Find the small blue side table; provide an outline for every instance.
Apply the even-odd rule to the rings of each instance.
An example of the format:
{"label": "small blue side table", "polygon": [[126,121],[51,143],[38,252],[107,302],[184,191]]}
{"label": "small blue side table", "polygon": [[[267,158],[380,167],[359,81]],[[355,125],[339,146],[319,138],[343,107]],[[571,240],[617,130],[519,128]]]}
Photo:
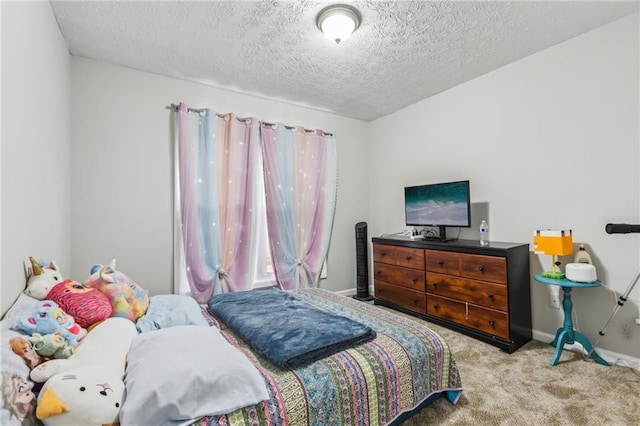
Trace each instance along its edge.
{"label": "small blue side table", "polygon": [[558,329],[554,338],[550,345],[556,348],[554,355],[549,364],[553,366],[557,365],[559,359],[565,343],[573,345],[576,341],[582,345],[587,352],[596,362],[605,366],[610,366],[610,364],[597,354],[587,337],[573,328],[572,319],[572,315],[573,303],[571,299],[571,290],[574,288],[589,288],[601,286],[603,284],[598,281],[590,283],[581,283],[572,281],[565,278],[559,279],[545,277],[540,274],[534,276],[535,281],[543,284],[560,286],[563,291],[563,302],[564,318],[563,327]]}

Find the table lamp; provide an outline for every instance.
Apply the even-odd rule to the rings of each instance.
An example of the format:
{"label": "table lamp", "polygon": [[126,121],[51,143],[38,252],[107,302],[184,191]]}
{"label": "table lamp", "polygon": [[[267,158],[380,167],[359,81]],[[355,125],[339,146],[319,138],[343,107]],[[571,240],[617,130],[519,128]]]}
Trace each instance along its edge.
{"label": "table lamp", "polygon": [[541,253],[552,256],[552,271],[543,272],[541,275],[549,278],[560,279],[565,277],[565,274],[561,272],[559,268],[560,262],[557,261],[557,256],[564,256],[573,253],[572,234],[572,230],[565,230],[539,229],[534,232],[533,240],[535,253]]}

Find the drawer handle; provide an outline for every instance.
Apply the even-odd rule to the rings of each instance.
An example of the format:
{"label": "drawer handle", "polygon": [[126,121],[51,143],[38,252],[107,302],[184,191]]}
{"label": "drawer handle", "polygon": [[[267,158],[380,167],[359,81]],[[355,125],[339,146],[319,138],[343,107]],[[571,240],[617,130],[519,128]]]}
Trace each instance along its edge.
{"label": "drawer handle", "polygon": [[495,326],[495,322],[494,320],[490,320],[488,321],[489,325],[493,326],[494,324]]}
{"label": "drawer handle", "polygon": [[444,261],[438,261],[438,265],[441,266],[445,265],[444,264]]}
{"label": "drawer handle", "polygon": [[417,277],[413,277],[412,280],[412,282],[415,282],[413,283],[417,282],[418,278]]}
{"label": "drawer handle", "polygon": [[478,270],[481,272],[485,271],[484,270],[484,266],[479,266]]}
{"label": "drawer handle", "polygon": [[493,299],[494,297],[494,295],[492,294],[488,294],[488,298]]}
{"label": "drawer handle", "polygon": [[408,255],[410,256],[406,256],[406,260],[409,261],[412,259],[412,256]]}
{"label": "drawer handle", "polygon": [[438,284],[435,282],[431,284],[434,286],[432,287],[437,288]]}
{"label": "drawer handle", "polygon": [[439,307],[439,305],[437,304],[435,304],[433,305],[434,309],[438,309]]}
{"label": "drawer handle", "polygon": [[416,298],[413,299],[414,304],[416,304],[416,306],[419,300]]}

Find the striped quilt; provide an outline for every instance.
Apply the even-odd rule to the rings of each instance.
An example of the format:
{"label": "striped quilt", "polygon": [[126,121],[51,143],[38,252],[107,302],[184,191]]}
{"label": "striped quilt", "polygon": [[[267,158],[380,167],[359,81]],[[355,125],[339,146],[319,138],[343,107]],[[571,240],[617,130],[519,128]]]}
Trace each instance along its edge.
{"label": "striped quilt", "polygon": [[456,365],[445,341],[437,334],[423,325],[368,304],[321,289],[291,290],[292,296],[334,313],[345,316],[369,326],[377,332],[377,337],[373,340],[317,361],[305,367],[287,371],[279,369],[253,353],[246,344],[221,323],[222,334],[235,346],[245,353],[266,378],[270,399],[254,406],[243,408],[227,415],[201,418],[194,424],[199,426],[220,425],[283,425],[302,426],[333,425],[337,426],[350,425],[374,426],[392,423],[421,409],[425,402],[440,394],[445,395],[451,402],[456,403],[462,388]]}

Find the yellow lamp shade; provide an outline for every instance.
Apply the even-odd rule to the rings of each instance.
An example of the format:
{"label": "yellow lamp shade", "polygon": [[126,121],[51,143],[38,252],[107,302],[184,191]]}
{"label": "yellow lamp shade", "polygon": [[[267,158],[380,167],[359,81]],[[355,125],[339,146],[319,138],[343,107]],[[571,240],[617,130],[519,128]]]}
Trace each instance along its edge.
{"label": "yellow lamp shade", "polygon": [[573,251],[572,230],[554,230],[546,229],[544,230],[535,230],[533,241],[534,243],[534,251],[537,253],[543,253],[549,255],[565,256],[571,254]]}

